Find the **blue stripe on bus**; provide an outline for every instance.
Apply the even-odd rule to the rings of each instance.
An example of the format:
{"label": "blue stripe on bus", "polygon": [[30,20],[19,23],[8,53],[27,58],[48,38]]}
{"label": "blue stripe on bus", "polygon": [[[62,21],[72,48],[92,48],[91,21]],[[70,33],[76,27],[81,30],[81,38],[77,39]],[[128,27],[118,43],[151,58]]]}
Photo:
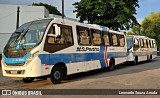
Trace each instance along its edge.
{"label": "blue stripe on bus", "polygon": [[[67,64],[68,63],[74,62],[73,63],[79,62],[83,62],[96,60],[100,60],[100,63],[102,68],[106,67],[104,56],[104,53],[105,47],[101,47],[100,50],[100,52],[96,53],[74,53],[58,54],[39,54],[39,58],[41,59],[42,64],[54,65],[59,62],[62,62]],[[125,52],[107,52],[107,59],[109,59],[113,57],[116,58],[122,57],[126,57],[127,55],[127,53]]]}
{"label": "blue stripe on bus", "polygon": [[29,52],[23,57],[17,58],[8,58],[4,55],[1,56],[3,57],[6,64],[21,64],[25,63],[26,59],[32,54]]}

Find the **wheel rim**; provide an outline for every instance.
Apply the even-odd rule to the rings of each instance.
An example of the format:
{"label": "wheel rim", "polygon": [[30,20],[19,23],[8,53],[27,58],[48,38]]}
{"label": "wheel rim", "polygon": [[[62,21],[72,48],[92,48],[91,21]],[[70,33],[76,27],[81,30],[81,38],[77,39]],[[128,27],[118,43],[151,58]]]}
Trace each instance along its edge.
{"label": "wheel rim", "polygon": [[61,75],[62,74],[58,71],[55,71],[53,75],[53,76],[56,80],[60,79]]}

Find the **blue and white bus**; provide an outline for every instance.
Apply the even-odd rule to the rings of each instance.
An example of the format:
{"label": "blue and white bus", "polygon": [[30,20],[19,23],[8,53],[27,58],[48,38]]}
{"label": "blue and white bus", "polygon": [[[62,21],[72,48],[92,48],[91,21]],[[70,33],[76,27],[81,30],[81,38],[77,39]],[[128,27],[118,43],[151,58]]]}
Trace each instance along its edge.
{"label": "blue and white bus", "polygon": [[152,61],[152,59],[155,59],[157,55],[157,49],[156,40],[154,39],[152,39],[148,37],[144,36],[132,35],[128,35],[127,38],[127,46],[129,55],[127,57],[127,61],[129,62],[133,62],[134,64],[138,64],[138,62],[143,61]]}
{"label": "blue and white bus", "polygon": [[127,58],[127,51],[126,36],[124,33],[111,30],[103,26],[88,24],[84,24],[68,19],[55,18],[53,19],[41,19],[33,21],[26,23],[21,26],[13,33],[5,47],[2,56],[2,62],[1,60],[3,74],[4,76],[14,78],[14,77],[18,78],[22,78],[24,82],[32,82],[35,78],[46,77],[50,77],[52,83],[56,84],[61,83],[62,80],[67,78],[67,75],[69,75],[77,73],[84,72],[97,69],[106,68],[106,67],[113,71],[115,65],[126,62]]}

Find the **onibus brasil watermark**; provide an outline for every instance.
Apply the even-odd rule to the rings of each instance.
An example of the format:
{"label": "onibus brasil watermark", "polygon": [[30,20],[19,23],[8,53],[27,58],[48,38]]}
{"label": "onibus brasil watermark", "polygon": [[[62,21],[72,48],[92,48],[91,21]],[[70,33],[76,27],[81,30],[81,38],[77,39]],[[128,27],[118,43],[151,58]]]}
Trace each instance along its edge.
{"label": "onibus brasil watermark", "polygon": [[3,90],[2,91],[1,95],[16,95],[14,96],[21,95],[42,95],[42,92],[39,90],[26,90],[28,89],[24,90],[15,90],[17,89],[13,90],[7,90],[9,89],[5,90],[7,89]]}
{"label": "onibus brasil watermark", "polygon": [[17,96],[22,95],[160,95],[160,89],[0,89],[1,92],[0,95],[13,95]]}

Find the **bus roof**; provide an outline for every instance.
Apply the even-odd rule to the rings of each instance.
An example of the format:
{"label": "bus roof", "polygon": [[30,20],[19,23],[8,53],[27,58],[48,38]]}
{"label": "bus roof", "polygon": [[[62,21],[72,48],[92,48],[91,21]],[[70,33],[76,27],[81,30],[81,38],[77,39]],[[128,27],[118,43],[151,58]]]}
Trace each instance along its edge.
{"label": "bus roof", "polygon": [[86,27],[100,30],[105,31],[107,31],[111,33],[121,34],[126,35],[122,32],[118,32],[118,31],[111,30],[107,27],[95,24],[91,24],[81,23],[74,19],[69,18],[65,18],[63,19],[59,17],[54,17],[56,18],[40,18],[33,21],[42,20],[48,19],[55,20],[56,20],[60,23],[65,23],[69,22],[79,26],[83,26]]}

